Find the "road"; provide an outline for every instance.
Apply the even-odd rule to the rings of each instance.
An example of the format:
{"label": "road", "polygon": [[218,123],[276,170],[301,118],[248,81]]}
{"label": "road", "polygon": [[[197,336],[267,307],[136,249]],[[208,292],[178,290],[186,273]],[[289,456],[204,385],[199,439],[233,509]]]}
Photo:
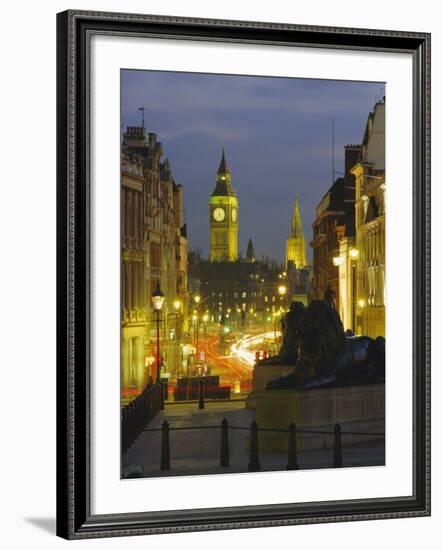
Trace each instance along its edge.
{"label": "road", "polygon": [[221,385],[230,385],[233,391],[244,393],[251,391],[252,376],[256,349],[265,349],[267,346],[265,342],[273,341],[274,332],[262,332],[262,327],[257,327],[247,331],[247,334],[237,336],[233,341],[226,343],[222,343],[218,334],[207,334],[205,347],[207,355],[206,360],[207,364],[211,366],[211,374],[219,375]]}
{"label": "road", "polygon": [[238,382],[240,386],[241,393],[250,391],[253,365],[248,365],[243,362],[236,356],[230,355],[230,345],[221,345],[219,336],[215,335],[207,335],[207,364],[211,366],[211,374],[220,376],[220,385],[230,385],[233,391],[238,391]]}

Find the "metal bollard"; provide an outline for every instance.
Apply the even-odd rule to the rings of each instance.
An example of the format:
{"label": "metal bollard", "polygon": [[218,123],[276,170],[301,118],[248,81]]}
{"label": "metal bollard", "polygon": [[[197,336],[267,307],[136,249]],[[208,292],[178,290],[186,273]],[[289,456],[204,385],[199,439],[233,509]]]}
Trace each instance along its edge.
{"label": "metal bollard", "polygon": [[221,441],[220,464],[221,467],[229,467],[229,450],[228,427],[228,422],[226,418],[223,418],[221,422]]}
{"label": "metal bollard", "polygon": [[334,450],[333,467],[342,467],[343,463],[342,456],[342,449],[341,432],[341,428],[339,424],[336,424],[334,430]]}
{"label": "metal bollard", "polygon": [[205,408],[205,404],[204,397],[205,399],[204,392],[204,383],[203,379],[200,379],[199,384],[199,402],[198,407],[199,409],[203,409]]}
{"label": "metal bollard", "polygon": [[255,419],[251,422],[250,441],[250,458],[248,466],[248,471],[259,471],[260,469],[259,455],[258,446],[258,426]]}
{"label": "metal bollard", "polygon": [[289,426],[289,431],[288,454],[288,459],[287,470],[297,470],[299,467],[297,461],[297,456],[296,433],[296,425],[292,421]]}
{"label": "metal bollard", "polygon": [[165,420],[162,425],[162,432],[161,455],[161,462],[160,467],[161,471],[170,470],[170,455],[169,432],[169,424],[167,420]]}

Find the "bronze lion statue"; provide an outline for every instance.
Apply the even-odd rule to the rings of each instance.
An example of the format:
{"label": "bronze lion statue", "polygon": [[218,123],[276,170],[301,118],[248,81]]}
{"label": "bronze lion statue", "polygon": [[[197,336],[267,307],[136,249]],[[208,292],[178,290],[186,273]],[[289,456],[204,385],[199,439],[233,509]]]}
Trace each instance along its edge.
{"label": "bronze lion statue", "polygon": [[382,336],[375,339],[365,336],[355,336],[350,332],[345,332],[338,313],[329,300],[314,300],[307,308],[298,302],[293,302],[282,322],[283,340],[278,356],[261,361],[260,364],[292,364],[294,368],[293,372],[286,376],[270,380],[266,385],[266,389],[286,389],[290,388],[309,389],[324,387],[336,387],[352,385],[380,383],[385,382],[385,340]]}

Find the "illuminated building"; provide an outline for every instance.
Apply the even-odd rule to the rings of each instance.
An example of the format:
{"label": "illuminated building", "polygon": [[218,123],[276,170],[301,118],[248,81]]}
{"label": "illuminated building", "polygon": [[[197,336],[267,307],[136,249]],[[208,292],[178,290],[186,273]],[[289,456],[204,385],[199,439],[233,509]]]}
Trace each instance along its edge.
{"label": "illuminated building", "polygon": [[238,257],[238,200],[236,194],[231,185],[231,173],[226,163],[224,149],[216,178],[216,185],[214,190],[211,195],[209,202],[210,236],[210,254],[209,258],[211,262],[235,262]]}
{"label": "illuminated building", "polygon": [[[154,376],[155,320],[151,311],[150,297],[159,284],[165,295],[165,300],[162,311],[162,373],[177,367],[176,338],[180,328],[178,322],[182,323],[186,320],[187,294],[187,239],[183,213],[183,187],[174,181],[168,159],[161,161],[163,149],[155,133],[146,134],[144,126],[127,127],[122,147],[122,249],[123,263],[122,286],[122,375],[123,395],[140,391],[149,379]],[[178,299],[183,307],[178,311],[174,304]]]}
{"label": "illuminated building", "polygon": [[357,332],[374,337],[385,336],[385,305],[386,301],[385,282],[385,122],[385,100],[377,103],[368,118],[364,135],[360,160],[355,165],[352,170],[356,180],[356,208],[355,212],[356,228],[356,247],[360,253],[356,265],[357,279],[356,306]]}
{"label": "illuminated building", "polygon": [[145,341],[147,322],[147,306],[145,298],[144,283],[145,264],[143,232],[143,207],[144,185],[143,163],[142,158],[136,155],[123,154],[122,159],[122,283],[122,315],[121,378],[123,388],[142,388],[145,382]]}
{"label": "illuminated building", "polygon": [[297,195],[296,193],[291,226],[290,234],[286,242],[286,269],[291,266],[297,269],[302,269],[309,266],[307,255],[306,243],[302,228],[302,223],[299,205],[298,193]]}
{"label": "illuminated building", "polygon": [[313,239],[311,243],[313,250],[313,293],[315,298],[324,299],[324,294],[328,287],[333,291],[337,309],[341,312],[340,272],[339,265],[340,246],[343,239],[353,239],[355,231],[355,191],[354,176],[351,172],[352,167],[359,157],[360,151],[360,145],[346,145],[345,150],[345,175],[336,179],[316,208],[316,216],[313,226]]}

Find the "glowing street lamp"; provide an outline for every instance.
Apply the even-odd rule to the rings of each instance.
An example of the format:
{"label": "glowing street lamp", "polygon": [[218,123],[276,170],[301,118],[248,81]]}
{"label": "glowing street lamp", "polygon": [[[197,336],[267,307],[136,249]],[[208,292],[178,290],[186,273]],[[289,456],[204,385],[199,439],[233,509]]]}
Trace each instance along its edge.
{"label": "glowing street lamp", "polygon": [[204,338],[204,360],[207,365],[207,323],[209,319],[209,317],[208,313],[205,313],[202,318],[203,322]]}
{"label": "glowing street lamp", "polygon": [[201,296],[197,294],[197,295],[194,296],[194,301],[196,305],[196,315],[195,322],[196,320],[195,327],[195,339],[196,357],[198,362],[199,348],[199,305],[201,301]]}
{"label": "glowing street lamp", "polygon": [[352,261],[352,307],[353,311],[352,312],[352,317],[353,333],[357,334],[356,333],[356,262],[359,257],[359,250],[356,248],[350,248],[349,252],[349,256]]}
{"label": "glowing street lamp", "polygon": [[357,260],[359,257],[359,250],[356,248],[351,248],[349,251],[349,255],[352,260]]}
{"label": "glowing street lamp", "polygon": [[278,289],[278,293],[282,302],[283,307],[285,310],[285,299],[287,292],[287,286],[285,285],[279,285]]}
{"label": "glowing street lamp", "polygon": [[287,287],[284,285],[280,285],[278,288],[278,292],[280,296],[285,296],[287,291]]}
{"label": "glowing street lamp", "polygon": [[153,308],[156,314],[157,336],[157,377],[157,382],[160,382],[160,320],[160,313],[164,304],[165,296],[161,290],[159,281],[155,290],[152,294],[151,297]]}
{"label": "glowing street lamp", "polygon": [[164,303],[165,297],[164,293],[161,290],[159,282],[158,282],[155,290],[152,294],[151,298],[153,306],[153,307],[156,312],[161,311],[162,308]]}

